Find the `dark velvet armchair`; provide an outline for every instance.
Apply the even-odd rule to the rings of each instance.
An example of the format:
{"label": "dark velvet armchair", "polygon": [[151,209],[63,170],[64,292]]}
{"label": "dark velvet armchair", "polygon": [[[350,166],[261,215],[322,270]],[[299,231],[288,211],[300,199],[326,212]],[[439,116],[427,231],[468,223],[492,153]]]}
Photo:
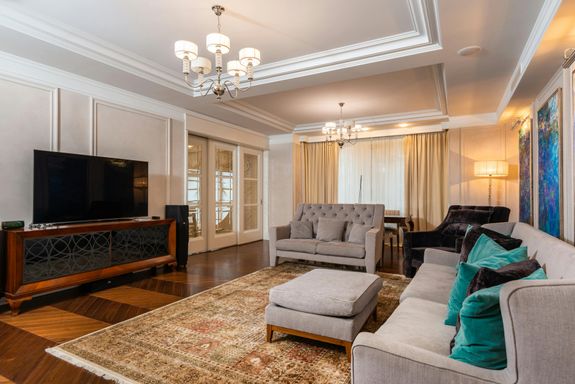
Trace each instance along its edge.
{"label": "dark velvet armchair", "polygon": [[432,248],[444,250],[452,252],[458,252],[461,246],[461,241],[469,224],[474,224],[479,225],[496,222],[505,222],[509,220],[510,209],[505,207],[497,206],[469,206],[453,205],[449,207],[447,215],[443,221],[438,227],[431,231],[411,232],[406,232],[404,236],[404,255],[403,268],[405,276],[412,278],[423,261],[424,252],[426,248]]}

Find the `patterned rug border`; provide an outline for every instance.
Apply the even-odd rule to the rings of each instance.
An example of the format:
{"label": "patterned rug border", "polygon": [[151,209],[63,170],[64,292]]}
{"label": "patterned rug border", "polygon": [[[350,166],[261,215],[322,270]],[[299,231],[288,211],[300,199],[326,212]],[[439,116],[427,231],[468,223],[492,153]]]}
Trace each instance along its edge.
{"label": "patterned rug border", "polygon": [[[239,280],[258,273],[265,270],[270,270],[276,268],[269,266],[231,280],[187,297],[181,299],[169,304],[144,313],[134,317],[79,337],[60,344],[56,346],[45,349],[46,352],[77,367],[82,368],[96,375],[105,379],[111,380],[119,384],[138,384],[138,382],[130,379],[120,374],[107,369],[99,365],[76,356],[60,348],[69,343],[77,342],[79,340],[93,336],[126,323],[133,321],[157,311],[173,306],[181,302],[231,284]],[[309,265],[313,269],[319,267]],[[291,263],[297,265],[305,265],[303,264]]]}
{"label": "patterned rug border", "polygon": [[[259,273],[266,270],[272,270],[278,268],[269,266],[255,271],[202,291],[181,299],[169,304],[144,313],[129,319],[108,326],[77,338],[67,341],[56,346],[45,349],[45,352],[68,363],[88,371],[98,376],[119,384],[139,384],[139,382],[131,379],[117,372],[108,369],[96,363],[89,361],[69,352],[65,351],[62,347],[99,334],[121,326],[127,323],[132,322],[156,312],[178,304],[183,301],[189,300],[212,291],[234,283],[240,280]],[[322,266],[288,262],[282,264],[290,264],[300,266],[308,267],[312,269],[322,268]],[[378,272],[379,276],[403,276],[400,274]]]}

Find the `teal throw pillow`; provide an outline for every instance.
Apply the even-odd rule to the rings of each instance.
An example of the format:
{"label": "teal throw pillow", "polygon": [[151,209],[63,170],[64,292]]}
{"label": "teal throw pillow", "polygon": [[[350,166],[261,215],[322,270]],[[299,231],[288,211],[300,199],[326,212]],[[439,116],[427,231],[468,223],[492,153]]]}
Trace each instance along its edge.
{"label": "teal throw pillow", "polygon": [[[462,304],[466,297],[467,289],[475,275],[481,267],[485,267],[493,269],[498,269],[506,265],[528,259],[527,252],[527,247],[521,247],[508,251],[504,250],[488,257],[480,258],[476,263],[466,262],[460,263],[460,267],[453,284],[450,293],[450,297],[448,302],[447,315],[444,324],[447,325],[455,326],[457,321],[457,317]],[[485,236],[490,242],[492,240]]]}
{"label": "teal throw pillow", "polygon": [[480,260],[506,251],[507,250],[493,240],[488,236],[484,234],[481,234],[470,252],[468,256],[467,263],[472,264],[476,264]]}
{"label": "teal throw pillow", "polygon": [[[500,291],[504,284],[488,288],[481,289],[467,297],[464,301],[460,313],[460,329],[455,338],[455,343],[450,358],[487,369],[503,369],[507,366],[504,331],[500,308]],[[542,280],[547,278],[541,267],[523,280]]]}

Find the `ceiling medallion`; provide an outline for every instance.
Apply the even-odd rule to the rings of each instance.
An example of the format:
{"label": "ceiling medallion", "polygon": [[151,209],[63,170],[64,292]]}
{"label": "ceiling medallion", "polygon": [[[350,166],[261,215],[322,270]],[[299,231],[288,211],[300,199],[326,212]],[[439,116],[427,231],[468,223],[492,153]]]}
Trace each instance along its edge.
{"label": "ceiling medallion", "polygon": [[367,129],[358,124],[353,121],[343,121],[343,110],[344,102],[339,102],[340,112],[340,118],[338,122],[327,122],[322,129],[322,133],[326,135],[325,140],[328,142],[336,142],[341,149],[346,143],[355,144],[356,140],[358,140],[358,132],[367,131]]}
{"label": "ceiling medallion", "polygon": [[[226,8],[216,4],[212,8],[218,20],[217,28],[219,32],[207,34],[206,43],[207,50],[215,55],[215,63],[216,77],[207,79],[203,77],[211,72],[212,64],[208,58],[198,56],[198,47],[195,43],[184,40],[175,41],[174,49],[176,57],[182,60],[184,79],[187,85],[194,89],[199,90],[203,97],[212,92],[216,95],[217,100],[221,101],[222,97],[227,91],[231,98],[235,98],[239,91],[243,92],[250,88],[254,75],[254,67],[261,63],[260,50],[253,48],[244,48],[239,51],[239,60],[232,60],[227,62],[227,73],[233,77],[233,82],[228,80],[222,80],[223,66],[223,55],[229,53],[231,47],[230,38],[221,33],[220,17]],[[244,88],[240,88],[240,78],[247,75],[250,85]],[[190,80],[189,76],[191,71],[197,74],[196,81]]]}

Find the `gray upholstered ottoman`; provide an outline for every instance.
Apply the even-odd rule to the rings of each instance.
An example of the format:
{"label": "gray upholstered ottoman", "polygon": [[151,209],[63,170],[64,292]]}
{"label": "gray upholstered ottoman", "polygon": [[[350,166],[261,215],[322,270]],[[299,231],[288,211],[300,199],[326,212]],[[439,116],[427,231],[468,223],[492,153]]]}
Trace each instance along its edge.
{"label": "gray upholstered ottoman", "polygon": [[315,269],[286,283],[275,287],[270,290],[269,297],[270,304],[266,307],[265,316],[267,327],[267,341],[271,343],[274,331],[309,338],[346,347],[347,358],[351,358],[351,344],[371,314],[376,318],[376,309],[378,293],[382,287],[382,278],[376,275],[359,272],[319,269]]}

